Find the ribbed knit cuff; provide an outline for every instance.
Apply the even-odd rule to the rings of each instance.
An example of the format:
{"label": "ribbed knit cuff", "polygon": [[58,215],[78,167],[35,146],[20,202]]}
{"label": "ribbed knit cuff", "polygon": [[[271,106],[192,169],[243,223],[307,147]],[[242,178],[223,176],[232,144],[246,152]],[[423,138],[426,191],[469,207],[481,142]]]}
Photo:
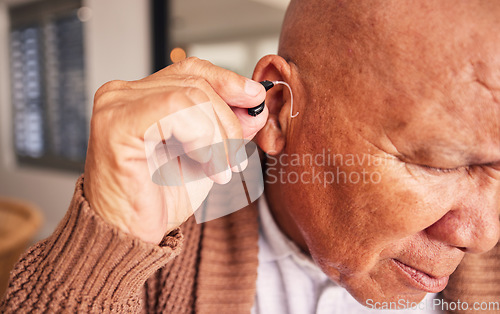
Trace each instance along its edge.
{"label": "ribbed knit cuff", "polygon": [[[180,252],[183,237],[178,228],[171,232],[157,245],[146,242],[127,234],[106,222],[92,210],[83,195],[83,174],[78,180],[68,212],[55,231],[51,236],[28,251],[17,265],[11,276],[11,285],[6,296],[7,308],[44,309],[48,310],[71,309],[89,311],[113,311],[130,310],[139,305],[140,293],[146,280],[157,270],[163,266]],[[10,307],[8,303],[15,303],[19,306]]]}

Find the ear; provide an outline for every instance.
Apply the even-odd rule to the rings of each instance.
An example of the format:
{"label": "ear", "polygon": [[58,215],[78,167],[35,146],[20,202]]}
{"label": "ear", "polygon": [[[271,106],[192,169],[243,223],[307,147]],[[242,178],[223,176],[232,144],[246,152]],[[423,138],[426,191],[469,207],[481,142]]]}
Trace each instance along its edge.
{"label": "ear", "polygon": [[[282,84],[274,87],[267,92],[265,101],[269,111],[269,117],[265,125],[256,136],[255,139],[260,148],[266,153],[270,155],[277,155],[284,149],[286,142],[286,132],[289,121],[288,114],[284,114],[290,111],[290,96],[287,88],[282,88]],[[285,81],[291,85],[291,65],[284,59],[277,55],[267,55],[258,62],[253,74],[254,81],[261,81],[265,80],[272,81]]]}

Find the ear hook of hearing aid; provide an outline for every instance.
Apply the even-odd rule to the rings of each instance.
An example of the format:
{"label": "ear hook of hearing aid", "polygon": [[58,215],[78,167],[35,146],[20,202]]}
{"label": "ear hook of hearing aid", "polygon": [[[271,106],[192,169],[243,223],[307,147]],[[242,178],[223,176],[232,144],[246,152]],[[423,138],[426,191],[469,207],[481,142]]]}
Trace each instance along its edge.
{"label": "ear hook of hearing aid", "polygon": [[[266,91],[267,91],[276,85],[279,84],[285,85],[289,90],[291,99],[290,116],[292,118],[296,117],[299,113],[300,112],[295,112],[297,113],[293,114],[293,95],[292,90],[289,84],[283,81],[265,81],[259,82],[265,87]],[[265,101],[258,106],[251,108],[248,109],[248,114],[252,116],[256,116],[263,112],[265,105]]]}

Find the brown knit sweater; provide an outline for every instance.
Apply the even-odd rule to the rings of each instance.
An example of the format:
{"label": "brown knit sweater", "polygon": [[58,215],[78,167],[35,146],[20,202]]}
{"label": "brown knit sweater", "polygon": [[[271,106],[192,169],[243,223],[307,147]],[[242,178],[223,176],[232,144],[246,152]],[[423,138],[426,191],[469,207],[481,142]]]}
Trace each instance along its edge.
{"label": "brown knit sweater", "polygon": [[[179,228],[167,234],[159,245],[148,244],[132,237],[109,225],[93,212],[83,194],[83,177],[79,178],[68,212],[52,236],[30,248],[22,257],[12,272],[8,290],[0,306],[1,312],[142,312],[185,313],[249,313],[255,298],[258,260],[258,221],[256,206],[250,206],[230,215],[199,225],[191,218]],[[473,301],[500,301],[500,251],[498,247],[483,256],[467,257],[453,276],[443,295],[449,300]]]}

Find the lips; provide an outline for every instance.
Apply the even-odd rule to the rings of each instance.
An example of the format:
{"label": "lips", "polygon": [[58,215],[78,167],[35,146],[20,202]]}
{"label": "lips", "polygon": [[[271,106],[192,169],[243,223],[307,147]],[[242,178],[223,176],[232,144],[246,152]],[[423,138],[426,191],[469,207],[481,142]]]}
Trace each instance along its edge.
{"label": "lips", "polygon": [[408,280],[411,285],[418,289],[431,293],[436,293],[442,291],[446,286],[449,280],[449,276],[438,277],[434,277],[426,273],[414,268],[399,261],[398,260],[392,259],[396,267]]}

